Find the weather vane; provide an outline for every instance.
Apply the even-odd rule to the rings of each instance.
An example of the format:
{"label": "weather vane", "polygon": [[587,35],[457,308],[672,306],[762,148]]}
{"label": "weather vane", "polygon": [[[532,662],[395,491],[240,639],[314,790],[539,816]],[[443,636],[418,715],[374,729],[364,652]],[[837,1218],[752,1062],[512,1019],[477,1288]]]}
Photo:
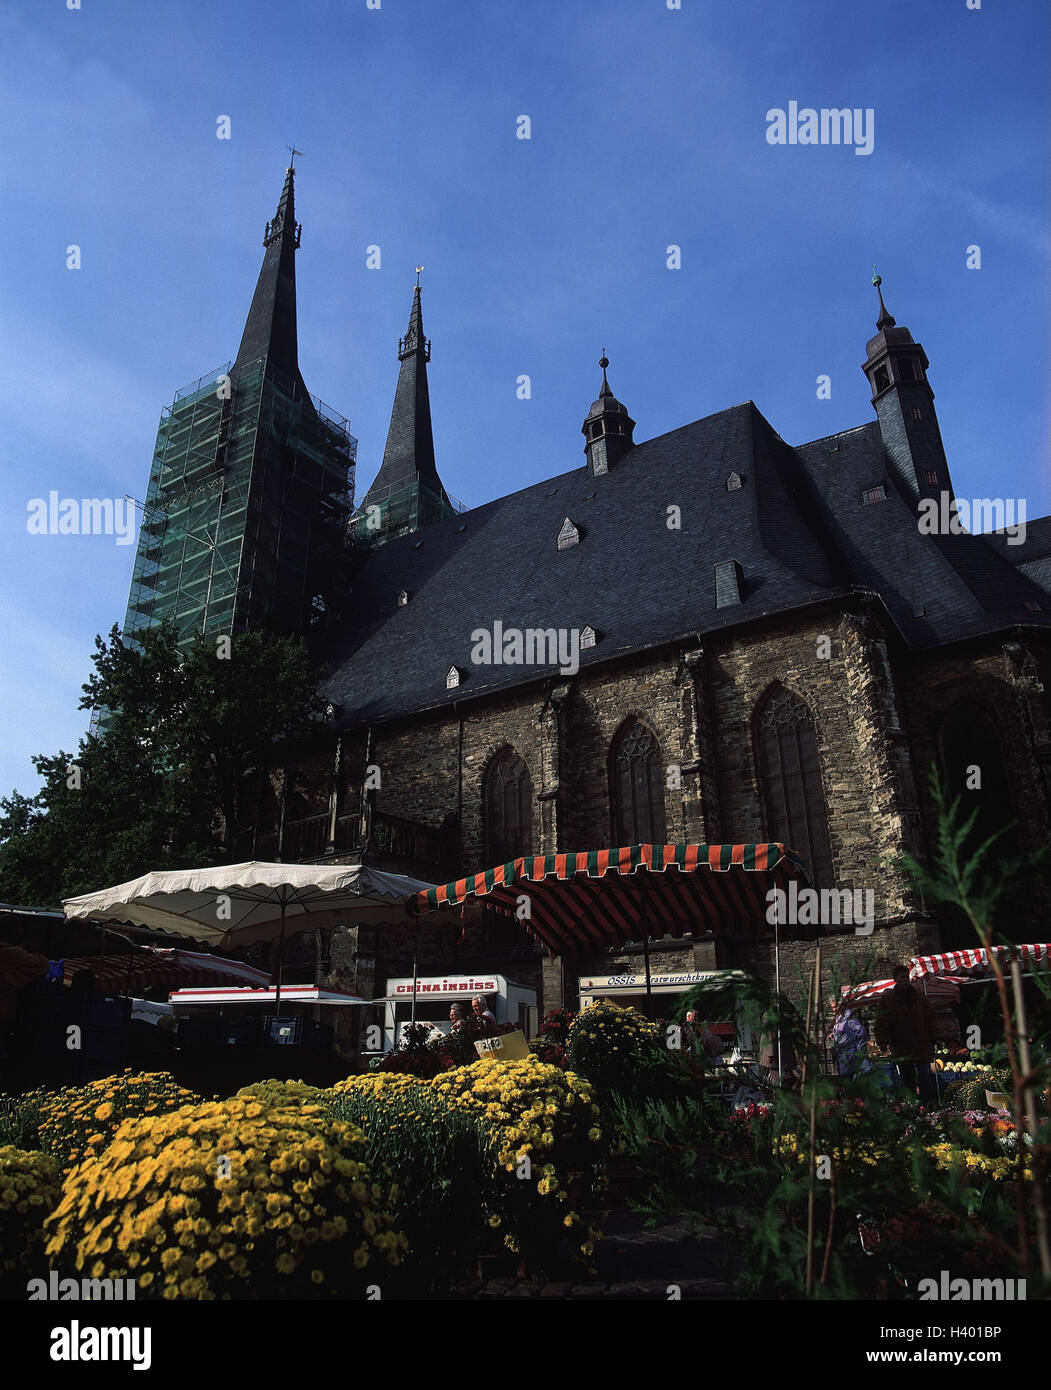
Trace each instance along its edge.
{"label": "weather vane", "polygon": [[422,272],[425,268],[423,265],[419,265],[415,268],[417,279],[417,287],[420,287],[420,276]]}
{"label": "weather vane", "polygon": [[873,285],[878,288],[882,283],[882,277],[878,274],[876,264],[873,262],[873,267],[874,275],[872,281]]}
{"label": "weather vane", "polygon": [[297,155],[302,156],[305,152],[298,150],[292,145],[285,146],[291,151],[291,163],[290,167],[294,169],[294,160]]}

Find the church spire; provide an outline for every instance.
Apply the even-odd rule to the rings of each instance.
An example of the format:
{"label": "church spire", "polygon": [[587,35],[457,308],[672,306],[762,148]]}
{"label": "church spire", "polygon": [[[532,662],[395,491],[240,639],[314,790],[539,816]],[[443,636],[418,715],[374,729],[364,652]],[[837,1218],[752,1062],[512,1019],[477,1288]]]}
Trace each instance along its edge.
{"label": "church spire", "polygon": [[301,227],[294,219],[294,162],[287,169],[284,184],[274,219],[266,224],[263,242],[265,253],[235,364],[236,370],[266,355],[269,362],[290,378],[298,377],[297,318],[296,312],[295,253],[300,244]]}
{"label": "church spire", "polygon": [[388,514],[392,525],[398,517],[399,529],[412,529],[450,513],[452,508],[436,469],[426,368],[430,358],[430,342],[425,338],[422,323],[421,287],[418,282],[419,266],[406,335],[399,340],[398,357],[401,364],[382,465],[360,508],[361,513],[380,507],[386,521]]}

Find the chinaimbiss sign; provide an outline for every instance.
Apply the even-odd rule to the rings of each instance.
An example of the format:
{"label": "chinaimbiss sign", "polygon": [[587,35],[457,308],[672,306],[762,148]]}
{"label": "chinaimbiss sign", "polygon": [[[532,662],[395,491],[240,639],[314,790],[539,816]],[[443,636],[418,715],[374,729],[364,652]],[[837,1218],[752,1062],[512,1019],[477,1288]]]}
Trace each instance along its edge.
{"label": "chinaimbiss sign", "polygon": [[[502,976],[473,976],[418,977],[415,982],[415,992],[418,997],[434,995],[471,996],[505,991],[505,982]],[[410,978],[388,980],[388,994],[401,997],[412,996],[414,992],[414,980]]]}

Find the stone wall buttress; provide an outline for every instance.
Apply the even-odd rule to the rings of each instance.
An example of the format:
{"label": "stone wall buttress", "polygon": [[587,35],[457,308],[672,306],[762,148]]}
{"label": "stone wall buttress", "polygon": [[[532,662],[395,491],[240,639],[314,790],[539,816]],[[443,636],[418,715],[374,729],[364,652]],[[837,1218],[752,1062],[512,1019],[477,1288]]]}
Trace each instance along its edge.
{"label": "stone wall buttress", "polygon": [[707,681],[707,664],[704,652],[699,648],[684,653],[680,670],[681,700],[680,738],[683,758],[681,767],[683,823],[687,842],[719,843],[722,836],[712,714]]}
{"label": "stone wall buttress", "polygon": [[[840,629],[851,714],[857,738],[859,765],[868,769],[868,785],[873,844],[883,862],[904,852],[920,859],[924,857],[918,799],[901,704],[882,627],[873,615],[846,613],[841,620]],[[890,920],[923,910],[922,897],[901,871],[881,866],[877,886],[877,912]]]}

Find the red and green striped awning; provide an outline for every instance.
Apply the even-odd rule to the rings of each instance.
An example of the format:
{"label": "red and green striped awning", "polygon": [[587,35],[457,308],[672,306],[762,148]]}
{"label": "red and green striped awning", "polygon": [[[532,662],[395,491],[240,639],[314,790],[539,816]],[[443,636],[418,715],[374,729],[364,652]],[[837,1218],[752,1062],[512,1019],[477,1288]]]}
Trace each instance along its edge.
{"label": "red and green striped awning", "polygon": [[[419,893],[409,900],[410,911],[421,914],[485,898],[484,905],[516,918],[554,955],[572,955],[638,940],[695,933],[765,935],[773,932],[767,921],[767,894],[774,887],[784,888],[790,879],[807,882],[802,859],[780,842],[730,845],[683,844],[643,845],[521,858]],[[783,936],[814,934],[814,928],[781,927]]]}

